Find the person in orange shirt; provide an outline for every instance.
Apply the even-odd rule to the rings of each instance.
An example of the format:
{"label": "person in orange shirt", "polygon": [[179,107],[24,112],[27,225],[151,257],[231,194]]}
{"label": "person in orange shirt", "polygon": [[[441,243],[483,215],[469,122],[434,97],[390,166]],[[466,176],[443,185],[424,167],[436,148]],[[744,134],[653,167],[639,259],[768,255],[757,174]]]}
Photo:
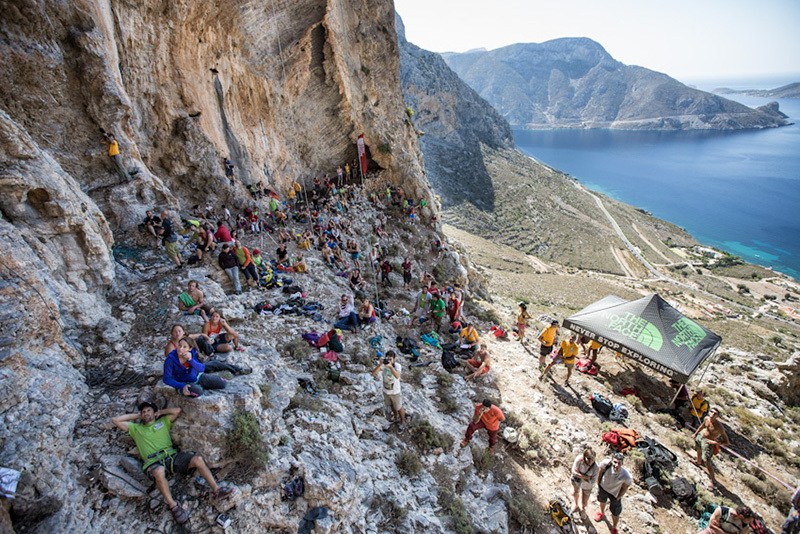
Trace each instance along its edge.
{"label": "person in orange shirt", "polygon": [[490,400],[486,399],[480,404],[476,405],[473,417],[468,426],[465,434],[465,438],[461,443],[462,448],[468,445],[475,431],[479,429],[486,429],[488,435],[489,443],[488,453],[494,454],[494,447],[497,441],[497,437],[499,428],[499,423],[505,419],[504,415],[498,406],[493,406]]}

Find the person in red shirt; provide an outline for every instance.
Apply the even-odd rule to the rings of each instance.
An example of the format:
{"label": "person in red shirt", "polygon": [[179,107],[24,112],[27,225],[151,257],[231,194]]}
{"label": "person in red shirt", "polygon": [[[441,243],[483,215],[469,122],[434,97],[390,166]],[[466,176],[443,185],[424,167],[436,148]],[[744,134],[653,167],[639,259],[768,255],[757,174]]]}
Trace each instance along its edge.
{"label": "person in red shirt", "polygon": [[461,443],[462,448],[468,445],[475,431],[479,429],[486,429],[488,435],[489,443],[488,453],[494,454],[494,447],[497,441],[497,437],[499,428],[499,423],[505,419],[503,414],[499,407],[493,406],[490,400],[486,399],[480,404],[476,405],[473,418],[468,426],[465,434],[465,438]]}
{"label": "person in red shirt", "polygon": [[220,220],[218,223],[218,228],[214,235],[214,236],[219,244],[227,244],[233,247],[234,243],[234,240],[229,231],[227,227],[225,226],[224,221]]}

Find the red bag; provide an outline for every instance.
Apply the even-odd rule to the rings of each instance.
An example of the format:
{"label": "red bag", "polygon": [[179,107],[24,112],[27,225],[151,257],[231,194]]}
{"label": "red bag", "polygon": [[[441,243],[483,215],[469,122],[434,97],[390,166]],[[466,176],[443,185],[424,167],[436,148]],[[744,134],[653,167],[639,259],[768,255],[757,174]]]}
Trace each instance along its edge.
{"label": "red bag", "polygon": [[602,435],[602,440],[606,443],[613,448],[618,450],[620,446],[620,438],[619,434],[615,431],[610,431],[612,432],[607,432]]}

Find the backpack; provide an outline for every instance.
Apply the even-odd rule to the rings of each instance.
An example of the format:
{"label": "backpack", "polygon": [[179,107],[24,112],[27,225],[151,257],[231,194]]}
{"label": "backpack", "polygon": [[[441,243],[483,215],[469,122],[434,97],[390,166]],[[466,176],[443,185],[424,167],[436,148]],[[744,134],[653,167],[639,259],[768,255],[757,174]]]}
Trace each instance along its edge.
{"label": "backpack", "polygon": [[286,500],[293,501],[304,494],[304,483],[302,478],[298,477],[287,484],[283,488],[283,493],[282,500]]}
{"label": "backpack", "polygon": [[580,372],[591,375],[597,375],[599,369],[597,365],[592,363],[590,359],[585,358],[577,360],[576,365],[576,369]]}
{"label": "backpack", "polygon": [[598,393],[592,393],[590,400],[593,407],[597,412],[604,416],[608,417],[612,410],[613,406],[611,402],[604,396]]}
{"label": "backpack", "polygon": [[628,416],[628,411],[626,407],[621,403],[613,404],[613,408],[608,416],[610,420],[618,422],[622,422],[626,420]]}
{"label": "backpack", "polygon": [[637,440],[636,445],[640,450],[642,450],[646,457],[652,459],[652,461],[667,469],[671,469],[677,461],[677,455],[659,442],[649,437],[644,437],[643,439]]}
{"label": "backpack", "polygon": [[607,432],[602,434],[602,440],[606,443],[611,447],[615,449],[619,449],[620,445],[620,438],[619,434],[615,431],[610,431],[612,432]]}
{"label": "backpack", "polygon": [[622,427],[624,428],[618,428],[612,429],[612,432],[616,432],[619,436],[619,451],[624,453],[637,445],[635,443],[643,437],[636,431],[632,429]]}
{"label": "backpack", "polygon": [[759,519],[754,519],[750,525],[751,531],[752,529],[753,534],[772,534],[772,531],[766,527],[764,523]]}
{"label": "backpack", "polygon": [[552,518],[559,527],[563,527],[567,525],[571,522],[571,517],[564,511],[564,504],[559,498],[554,498],[549,501],[548,508]]}
{"label": "backpack", "polygon": [[678,501],[689,506],[693,506],[697,499],[696,486],[683,477],[677,477],[672,480],[671,487],[671,491]]}
{"label": "backpack", "polygon": [[448,350],[443,350],[441,358],[441,362],[445,370],[449,372],[458,366],[458,362],[453,352]]}
{"label": "backpack", "polygon": [[261,314],[262,311],[266,310],[267,312],[271,312],[273,307],[272,306],[269,302],[265,301],[261,301],[254,305],[253,309],[256,314]]}
{"label": "backpack", "polygon": [[661,495],[663,492],[663,488],[661,485],[659,480],[660,476],[660,471],[657,465],[652,460],[650,457],[646,456],[643,468],[644,468],[644,482],[649,492],[657,496]]}

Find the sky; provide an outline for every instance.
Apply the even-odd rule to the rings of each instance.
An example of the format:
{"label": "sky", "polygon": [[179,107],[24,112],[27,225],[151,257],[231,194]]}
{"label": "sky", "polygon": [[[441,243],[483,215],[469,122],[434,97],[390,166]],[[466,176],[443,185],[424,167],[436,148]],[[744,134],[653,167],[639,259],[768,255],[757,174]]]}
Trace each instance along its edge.
{"label": "sky", "polygon": [[800,0],[504,0],[492,2],[483,0],[395,0],[395,8],[404,21],[407,39],[418,46],[436,52],[461,52],[476,48],[492,49],[520,42],[541,42],[560,37],[588,37],[598,42],[618,61],[666,73],[680,80],[763,78],[774,75],[786,75],[787,83],[799,80],[800,62]]}

